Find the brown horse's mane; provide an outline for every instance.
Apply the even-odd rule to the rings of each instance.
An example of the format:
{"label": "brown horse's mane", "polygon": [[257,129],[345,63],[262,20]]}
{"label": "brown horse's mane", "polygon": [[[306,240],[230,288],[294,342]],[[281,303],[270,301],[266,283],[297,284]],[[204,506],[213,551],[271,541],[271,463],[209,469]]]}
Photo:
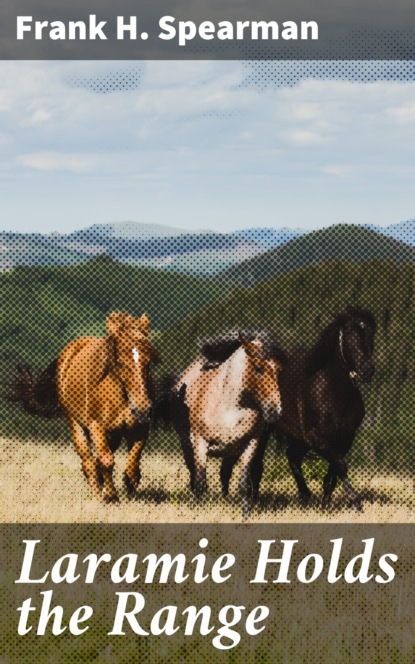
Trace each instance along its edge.
{"label": "brown horse's mane", "polygon": [[376,323],[373,314],[368,310],[356,307],[348,307],[345,312],[338,314],[332,322],[324,329],[315,345],[308,351],[307,356],[306,370],[310,376],[324,367],[332,356],[339,343],[339,332],[346,323],[354,319],[358,320],[362,320],[374,330],[376,330]]}
{"label": "brown horse's mane", "polygon": [[250,341],[260,341],[262,345],[262,350],[265,356],[283,362],[285,358],[285,354],[279,345],[276,338],[275,333],[271,330],[257,329],[247,330],[234,329],[221,334],[206,338],[201,342],[200,351],[201,356],[209,363],[221,364],[228,360],[231,356],[242,344],[241,335]]}
{"label": "brown horse's mane", "polygon": [[103,371],[102,372],[98,379],[98,383],[104,380],[117,365],[117,346],[115,337],[112,335],[108,335],[105,339],[105,345],[107,356]]}

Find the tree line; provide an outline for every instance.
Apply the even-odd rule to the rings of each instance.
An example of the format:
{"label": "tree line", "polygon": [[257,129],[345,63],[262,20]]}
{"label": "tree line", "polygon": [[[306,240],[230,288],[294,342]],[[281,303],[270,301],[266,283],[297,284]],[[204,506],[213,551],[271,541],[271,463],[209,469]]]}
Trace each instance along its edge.
{"label": "tree line", "polygon": [[[174,274],[143,282],[146,270],[117,265],[110,279],[113,261],[104,267],[91,264],[69,268],[23,268],[0,276],[2,282],[0,316],[0,351],[2,384],[6,385],[17,363],[23,361],[38,367],[45,366],[71,339],[88,334],[104,334],[106,313],[112,308],[129,310],[133,314],[145,309],[160,317],[154,339],[164,361],[157,374],[180,371],[196,356],[201,339],[230,328],[273,327],[276,331],[284,348],[310,347],[333,317],[349,305],[362,306],[372,311],[378,324],[375,347],[376,372],[371,385],[362,387],[367,413],[366,419],[354,446],[352,463],[368,467],[414,470],[415,401],[415,265],[377,258],[356,264],[346,259],[328,261],[295,270],[260,283],[251,288],[222,286],[213,280],[192,280]],[[40,438],[48,440],[68,438],[64,423],[43,421],[27,416],[0,399],[0,431],[3,435]],[[167,306],[170,318],[160,311]],[[143,295],[148,299],[148,307],[143,300]]]}

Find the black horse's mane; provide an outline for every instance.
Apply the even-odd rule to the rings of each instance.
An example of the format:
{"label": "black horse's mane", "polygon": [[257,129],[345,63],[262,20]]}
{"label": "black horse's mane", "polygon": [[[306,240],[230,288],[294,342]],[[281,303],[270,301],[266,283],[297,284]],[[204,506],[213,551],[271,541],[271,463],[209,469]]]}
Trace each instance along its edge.
{"label": "black horse's mane", "polygon": [[368,310],[356,307],[348,307],[345,312],[338,314],[335,318],[322,332],[318,340],[308,353],[307,363],[306,367],[309,374],[313,374],[324,366],[332,356],[336,349],[339,342],[339,332],[346,323],[353,320],[362,320],[375,331],[376,329],[376,322],[372,313]]}
{"label": "black horse's mane", "polygon": [[203,339],[200,348],[200,354],[208,363],[221,364],[227,360],[242,344],[241,335],[250,341],[260,341],[262,345],[262,351],[267,357],[274,358],[282,362],[284,361],[285,355],[278,342],[275,334],[272,330],[262,329],[256,329],[246,330],[234,329],[224,333]]}

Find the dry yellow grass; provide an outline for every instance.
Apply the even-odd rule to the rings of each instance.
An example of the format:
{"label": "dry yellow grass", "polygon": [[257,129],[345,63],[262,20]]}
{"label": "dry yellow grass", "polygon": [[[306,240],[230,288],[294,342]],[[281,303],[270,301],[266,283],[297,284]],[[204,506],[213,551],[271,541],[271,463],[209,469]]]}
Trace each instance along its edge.
{"label": "dry yellow grass", "polygon": [[[149,450],[144,451],[142,463],[142,483],[137,498],[129,501],[123,495],[118,505],[103,505],[93,500],[80,469],[80,462],[71,445],[58,446],[37,442],[23,442],[0,438],[0,521],[4,523],[128,523],[221,523],[238,522],[242,520],[236,484],[237,471],[231,487],[231,497],[226,500],[221,497],[218,485],[219,466],[216,460],[209,460],[208,477],[210,492],[206,502],[195,505],[188,489],[188,474],[180,454],[166,454]],[[301,509],[297,501],[293,478],[288,476],[283,480],[272,481],[265,477],[261,486],[261,497],[258,505],[254,506],[249,519],[250,523],[414,523],[414,500],[412,479],[408,476],[401,477],[379,473],[370,478],[355,472],[350,475],[356,487],[364,494],[364,509],[362,513],[348,507],[340,487],[336,490],[333,508],[330,512],[322,512],[317,501],[306,510]],[[115,479],[118,489],[122,486],[121,475],[126,463],[126,453],[121,449],[116,455]],[[321,496],[321,482],[311,480],[309,484],[315,496]]]}

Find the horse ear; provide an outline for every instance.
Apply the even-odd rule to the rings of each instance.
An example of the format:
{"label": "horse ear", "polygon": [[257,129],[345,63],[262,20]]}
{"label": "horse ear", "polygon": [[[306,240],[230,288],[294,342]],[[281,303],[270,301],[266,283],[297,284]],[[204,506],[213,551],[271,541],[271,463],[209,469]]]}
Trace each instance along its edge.
{"label": "horse ear", "polygon": [[121,312],[112,312],[107,318],[107,331],[110,336],[118,336],[125,322],[125,315]]}
{"label": "horse ear", "polygon": [[147,314],[145,312],[140,318],[138,322],[139,322],[139,326],[141,333],[147,336],[149,335],[150,327],[150,320]]}
{"label": "horse ear", "polygon": [[256,344],[248,339],[240,332],[239,331],[238,336],[240,341],[243,348],[247,354],[247,355],[251,357],[259,355],[258,354],[258,348]]}

